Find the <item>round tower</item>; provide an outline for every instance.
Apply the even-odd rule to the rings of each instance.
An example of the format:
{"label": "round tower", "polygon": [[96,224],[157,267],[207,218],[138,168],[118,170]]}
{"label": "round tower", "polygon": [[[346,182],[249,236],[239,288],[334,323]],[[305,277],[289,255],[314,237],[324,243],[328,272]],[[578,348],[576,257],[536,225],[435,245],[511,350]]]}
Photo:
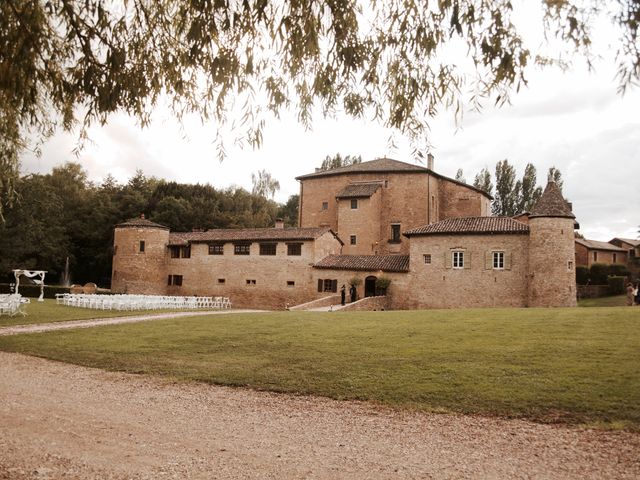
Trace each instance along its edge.
{"label": "round tower", "polygon": [[150,294],[163,294],[166,289],[166,249],[169,239],[169,228],[145,219],[144,214],[137,218],[131,219],[114,227],[114,238],[111,291],[115,293]]}
{"label": "round tower", "polygon": [[575,253],[575,243],[574,230],[577,226],[572,210],[571,204],[565,200],[559,188],[554,181],[549,181],[543,194],[533,208],[529,218],[529,299],[528,306],[533,307],[567,307],[576,306]]}

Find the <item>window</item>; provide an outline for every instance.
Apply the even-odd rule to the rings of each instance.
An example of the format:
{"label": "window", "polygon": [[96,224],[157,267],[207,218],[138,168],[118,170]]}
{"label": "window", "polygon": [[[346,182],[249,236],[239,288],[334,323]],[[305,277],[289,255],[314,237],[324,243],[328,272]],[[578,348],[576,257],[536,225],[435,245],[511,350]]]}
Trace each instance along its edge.
{"label": "window", "polygon": [[388,180],[384,180],[384,188],[388,188],[389,184],[389,181]]}
{"label": "window", "polygon": [[300,243],[290,243],[288,244],[287,245],[287,255],[292,256],[300,256],[301,254],[301,250],[302,244]]}
{"label": "window", "polygon": [[190,250],[191,252],[190,246],[169,246],[170,253],[170,257],[173,258],[190,258]]}
{"label": "window", "polygon": [[181,275],[168,275],[168,285],[171,286],[182,286],[183,282],[183,276]]}
{"label": "window", "polygon": [[573,270],[573,268],[574,262],[572,261],[568,261],[568,270]]}
{"label": "window", "polygon": [[266,255],[275,256],[276,254],[276,245],[275,243],[263,244],[261,242],[260,246],[260,250],[259,254],[262,255]]}
{"label": "window", "polygon": [[333,293],[337,292],[337,279],[318,279],[318,292],[333,292]]}
{"label": "window", "polygon": [[139,251],[140,253],[144,253],[145,251],[145,241],[140,241],[139,244]]}
{"label": "window", "polygon": [[464,268],[464,252],[460,251],[456,251],[452,252],[452,264],[454,269],[460,269]]}
{"label": "window", "polygon": [[430,264],[432,263],[431,254],[423,254],[424,263],[426,264]]}
{"label": "window", "polygon": [[246,285],[256,285],[256,280],[254,279],[246,279]]}
{"label": "window", "polygon": [[249,255],[250,253],[250,244],[234,244],[234,255]]}
{"label": "window", "polygon": [[357,243],[357,239],[356,235],[350,235],[350,244],[352,245],[356,245]]}
{"label": "window", "polygon": [[401,225],[399,224],[392,224],[391,227],[391,237],[390,242],[393,243],[400,243],[401,241]]}
{"label": "window", "polygon": [[209,244],[208,247],[208,251],[209,255],[223,255],[224,253],[224,244]]}
{"label": "window", "polygon": [[492,261],[493,269],[503,270],[505,266],[504,259],[505,261],[504,252],[501,252],[497,251],[492,253],[493,260]]}
{"label": "window", "polygon": [[598,252],[593,252],[593,258],[594,262],[597,262],[598,258]]}
{"label": "window", "polygon": [[218,278],[217,281],[218,284],[224,284],[226,283],[226,279],[224,278]]}
{"label": "window", "polygon": [[288,287],[292,287],[295,286],[295,281],[287,281],[287,285]]}
{"label": "window", "polygon": [[329,206],[328,202],[324,201],[326,202],[322,202],[322,210],[328,210],[328,206]]}
{"label": "window", "polygon": [[617,254],[615,253],[613,253],[613,263],[616,263],[617,261]]}
{"label": "window", "polygon": [[352,199],[351,200],[351,209],[358,209],[358,199],[354,199],[356,198]]}

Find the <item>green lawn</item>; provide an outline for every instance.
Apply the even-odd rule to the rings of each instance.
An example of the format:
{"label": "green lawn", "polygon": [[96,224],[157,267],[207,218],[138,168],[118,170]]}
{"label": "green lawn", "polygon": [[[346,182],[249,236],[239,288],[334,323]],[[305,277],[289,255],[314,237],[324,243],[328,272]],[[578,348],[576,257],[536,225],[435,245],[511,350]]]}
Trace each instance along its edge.
{"label": "green lawn", "polygon": [[589,298],[581,299],[577,302],[579,307],[606,307],[627,306],[627,300],[626,295],[617,295],[615,296],[611,296],[596,298]]}
{"label": "green lawn", "polygon": [[[31,298],[31,303],[22,307],[28,315],[24,316],[19,314],[12,316],[0,316],[0,327],[16,325],[20,325],[90,319],[111,317],[138,315],[150,312],[148,311],[128,311],[100,310],[72,307],[57,305],[55,299],[46,299],[42,302],[38,302],[36,298]],[[151,312],[159,313],[159,309]]]}
{"label": "green lawn", "polygon": [[303,394],[314,394],[340,399],[361,399],[390,405],[434,411],[449,411],[495,415],[640,430],[640,309],[622,308],[575,309],[493,309],[433,311],[326,313],[292,312],[221,315],[7,337],[0,337],[0,348],[103,369],[168,376],[172,378]]}

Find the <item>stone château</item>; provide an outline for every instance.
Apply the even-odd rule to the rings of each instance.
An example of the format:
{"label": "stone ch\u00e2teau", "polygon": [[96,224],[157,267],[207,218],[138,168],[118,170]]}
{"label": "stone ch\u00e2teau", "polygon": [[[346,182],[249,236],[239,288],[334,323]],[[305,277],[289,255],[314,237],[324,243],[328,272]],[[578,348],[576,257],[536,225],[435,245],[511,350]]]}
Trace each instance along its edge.
{"label": "stone ch\u00e2teau", "polygon": [[359,278],[358,297],[376,295],[376,278],[385,277],[391,281],[387,291],[387,308],[399,309],[481,307],[572,306],[576,305],[574,232],[575,216],[555,183],[550,182],[531,212],[514,218],[490,216],[491,197],[483,191],[436,173],[430,156],[427,168],[386,158],[296,177],[300,184],[299,228],[286,228],[279,221],[274,228],[250,229],[216,229],[203,232],[170,232],[168,228],[143,218],[133,219],[115,226],[112,291],[132,293],[228,296],[235,306],[281,309],[338,293],[341,286]]}

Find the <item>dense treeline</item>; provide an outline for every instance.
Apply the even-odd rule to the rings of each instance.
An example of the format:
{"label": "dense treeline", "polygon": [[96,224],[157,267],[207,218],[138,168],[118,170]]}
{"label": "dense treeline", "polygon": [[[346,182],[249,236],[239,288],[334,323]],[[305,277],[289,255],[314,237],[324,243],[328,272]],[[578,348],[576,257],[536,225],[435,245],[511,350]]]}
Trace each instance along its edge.
{"label": "dense treeline", "polygon": [[286,204],[279,204],[261,195],[251,193],[235,185],[219,191],[210,185],[192,185],[169,182],[146,176],[140,170],[123,186],[109,176],[98,186],[88,180],[86,171],[77,163],[68,163],[45,175],[33,174],[21,177],[16,185],[19,200],[5,212],[5,223],[0,222],[0,271],[5,279],[9,279],[11,270],[16,268],[48,270],[46,282],[51,285],[59,280],[68,256],[72,282],[81,283],[92,281],[107,287],[110,282],[114,225],[143,213],[151,220],[168,226],[174,231],[189,231],[197,229],[273,226],[276,218],[283,218],[286,225],[293,226],[297,222],[298,195],[291,196]]}

